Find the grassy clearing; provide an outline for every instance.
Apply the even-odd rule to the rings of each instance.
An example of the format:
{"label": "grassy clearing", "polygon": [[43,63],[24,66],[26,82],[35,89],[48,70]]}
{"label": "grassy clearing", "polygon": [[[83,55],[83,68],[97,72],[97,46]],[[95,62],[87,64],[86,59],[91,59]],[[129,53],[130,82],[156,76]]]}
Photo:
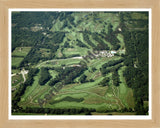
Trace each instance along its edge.
{"label": "grassy clearing", "polygon": [[68,96],[64,97],[63,99],[59,100],[55,100],[49,103],[52,104],[53,104],[66,101],[69,102],[81,102],[85,99],[83,98],[75,98]]}
{"label": "grassy clearing", "polygon": [[53,79],[54,78],[58,75],[58,72],[54,70],[49,70],[49,72]]}
{"label": "grassy clearing", "polygon": [[116,21],[112,23],[113,28],[112,28],[114,32],[116,30],[119,25],[119,22]]}
{"label": "grassy clearing", "polygon": [[60,65],[69,65],[76,64],[77,62],[77,64],[82,60],[80,59],[64,59],[66,60],[58,61],[59,66]]}
{"label": "grassy clearing", "polygon": [[91,79],[95,80],[102,76],[100,71],[98,70],[96,70],[96,71],[92,73],[92,71],[90,77],[88,77],[88,80]]}
{"label": "grassy clearing", "polygon": [[99,79],[93,82],[84,83],[76,86],[72,88],[72,92],[74,90],[85,90],[92,87],[99,85],[97,84],[104,78],[99,78]]}
{"label": "grassy clearing", "polygon": [[59,48],[56,53],[56,57],[62,57],[63,55],[61,51],[61,48]]}
{"label": "grassy clearing", "polygon": [[89,96],[85,98],[84,103],[87,104],[101,104],[106,103],[106,100],[101,97],[99,97],[93,94],[90,94]]}
{"label": "grassy clearing", "polygon": [[148,18],[148,16],[144,14],[140,13],[137,13],[135,12],[131,14],[131,18],[134,19],[142,19],[147,20]]}
{"label": "grassy clearing", "polygon": [[120,95],[119,93],[120,96],[119,96],[124,105],[127,107],[133,108],[134,106],[134,102],[133,93],[132,89],[127,87],[125,80],[123,76],[123,72],[125,69],[125,67],[124,67],[120,68],[120,70],[118,72],[120,76],[120,80],[121,82],[119,87],[119,91]]}
{"label": "grassy clearing", "polygon": [[17,69],[13,69],[11,70],[12,74],[17,73],[19,73],[21,71]]}
{"label": "grassy clearing", "polygon": [[96,86],[98,87],[88,89],[88,91],[94,93],[103,97],[103,95],[104,97],[108,89],[108,86],[103,87],[99,86]]}
{"label": "grassy clearing", "polygon": [[31,47],[15,47],[17,48],[13,51],[12,56],[19,56],[24,57],[28,54],[31,49]]}
{"label": "grassy clearing", "polygon": [[123,36],[122,34],[118,34],[117,37],[117,38],[120,42],[121,48],[122,50],[125,46]]}
{"label": "grassy clearing", "polygon": [[23,59],[22,57],[12,57],[12,66],[16,67],[20,67],[19,66]]}
{"label": "grassy clearing", "polygon": [[78,54],[80,56],[88,55],[87,54],[88,49],[86,48],[84,48],[76,46],[77,47],[71,48],[66,48],[63,50],[63,54],[64,53],[66,57],[68,57],[72,55],[77,55]]}
{"label": "grassy clearing", "polygon": [[122,57],[116,56],[109,58],[107,57],[99,58],[91,60],[90,59],[90,63],[88,63],[88,66],[91,67],[95,67],[96,69],[100,69],[102,65],[112,60],[117,60],[121,58]]}
{"label": "grassy clearing", "polygon": [[52,104],[46,104],[45,108],[46,107],[55,108],[63,108],[61,109],[68,108],[83,108],[81,107],[86,108],[95,108],[97,110],[102,111],[102,109],[106,110],[107,108],[110,109],[109,105],[105,103],[99,104],[86,104],[82,102],[77,102],[79,103],[75,102],[71,102],[64,101],[54,104],[50,105]]}
{"label": "grassy clearing", "polygon": [[77,64],[82,60],[80,59],[69,58],[67,59],[58,59],[46,61],[38,64],[37,66],[38,68],[45,67],[58,67],[64,65],[68,65]]}
{"label": "grassy clearing", "polygon": [[60,100],[64,98],[65,97],[70,96],[74,98],[88,97],[86,96],[90,95],[86,92],[81,92],[77,93],[71,92],[65,92],[61,91],[57,94],[59,95],[57,95],[51,100]]}
{"label": "grassy clearing", "polygon": [[51,29],[51,31],[54,31],[52,32],[56,31],[60,31],[60,29],[63,25],[63,22],[62,22],[57,19],[55,22],[55,23]]}

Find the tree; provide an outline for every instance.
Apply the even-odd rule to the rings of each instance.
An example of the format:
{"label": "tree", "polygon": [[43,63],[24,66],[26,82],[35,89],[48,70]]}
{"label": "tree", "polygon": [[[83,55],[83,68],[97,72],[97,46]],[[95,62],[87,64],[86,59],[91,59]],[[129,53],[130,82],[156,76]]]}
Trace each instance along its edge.
{"label": "tree", "polygon": [[86,81],[87,76],[83,74],[83,75],[80,77],[79,82],[83,83],[87,82]]}
{"label": "tree", "polygon": [[103,86],[107,86],[110,80],[108,77],[105,77],[99,84]]}
{"label": "tree", "polygon": [[39,80],[39,84],[42,85],[46,84],[49,80],[50,80],[51,76],[49,73],[48,68],[46,68],[42,67],[41,70],[41,74],[39,75],[41,75]]}

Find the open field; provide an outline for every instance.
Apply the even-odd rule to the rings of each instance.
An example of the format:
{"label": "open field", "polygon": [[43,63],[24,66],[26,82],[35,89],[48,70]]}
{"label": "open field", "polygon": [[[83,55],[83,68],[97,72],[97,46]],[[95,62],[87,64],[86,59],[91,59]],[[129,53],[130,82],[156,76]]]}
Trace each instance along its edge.
{"label": "open field", "polygon": [[17,48],[13,51],[12,56],[17,56],[20,57],[18,56],[24,57],[28,54],[31,49],[31,47],[15,47]]}
{"label": "open field", "polygon": [[12,66],[17,67],[19,67],[20,63],[21,63],[25,56],[27,56],[27,55],[31,49],[31,47],[16,47],[16,48],[12,53]]}
{"label": "open field", "polygon": [[17,69],[12,69],[12,74],[17,73],[19,73],[21,71]]}
{"label": "open field", "polygon": [[81,57],[80,59],[78,58],[76,58],[72,57],[74,58],[64,59],[57,59],[45,61],[41,63],[40,62],[37,66],[38,68],[45,67],[58,67],[64,65],[68,65],[77,64],[81,61]]}
{"label": "open field", "polygon": [[64,55],[67,57],[73,55],[77,55],[82,56],[87,55],[87,53],[88,49],[79,47],[74,47],[76,48],[68,48],[63,50]]}
{"label": "open field", "polygon": [[21,57],[12,57],[12,66],[18,67],[22,61],[24,59]]}

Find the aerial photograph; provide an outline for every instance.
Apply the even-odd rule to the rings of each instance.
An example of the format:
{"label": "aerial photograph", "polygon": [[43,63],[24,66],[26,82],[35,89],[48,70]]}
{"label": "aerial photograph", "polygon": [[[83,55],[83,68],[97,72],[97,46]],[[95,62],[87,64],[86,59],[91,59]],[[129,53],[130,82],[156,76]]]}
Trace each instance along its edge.
{"label": "aerial photograph", "polygon": [[149,115],[149,11],[11,11],[11,61],[11,85],[9,85],[11,88],[11,115],[39,115],[43,116],[70,115],[88,115],[92,116],[99,115],[104,115],[108,116],[113,115]]}

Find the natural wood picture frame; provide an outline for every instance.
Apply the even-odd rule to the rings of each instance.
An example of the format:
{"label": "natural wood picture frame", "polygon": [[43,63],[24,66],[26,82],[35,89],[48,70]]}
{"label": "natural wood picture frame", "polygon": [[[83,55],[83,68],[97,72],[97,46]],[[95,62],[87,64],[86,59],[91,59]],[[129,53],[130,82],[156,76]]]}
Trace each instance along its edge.
{"label": "natural wood picture frame", "polygon": [[[72,1],[58,0],[48,1],[50,0],[42,1],[44,0],[28,1],[24,1],[26,0],[21,1],[17,0],[13,1],[7,1],[1,0],[0,3],[0,60],[0,80],[1,84],[0,95],[0,128],[7,128],[14,127],[18,128],[27,127],[62,127],[66,128],[75,127],[77,128],[82,127],[90,128],[88,127],[120,127],[118,128],[128,127],[139,128],[137,127],[152,128],[150,127],[156,128],[160,127],[160,121],[159,117],[160,113],[160,90],[159,86],[160,82],[158,78],[159,76],[158,72],[159,72],[158,64],[159,62],[158,55],[158,50],[159,46],[158,43],[160,39],[159,34],[159,25],[160,19],[158,15],[160,11],[159,0],[155,0],[129,1],[125,0],[117,1],[119,0],[113,1],[108,0],[104,1],[97,1],[93,0],[89,1],[77,0]],[[8,53],[8,45],[9,37],[8,39],[9,32],[8,28],[9,18],[8,16],[9,8],[151,8],[152,10],[152,105],[152,119],[150,120],[112,120],[9,120],[8,115],[9,115],[8,104],[8,66],[9,62]]]}

